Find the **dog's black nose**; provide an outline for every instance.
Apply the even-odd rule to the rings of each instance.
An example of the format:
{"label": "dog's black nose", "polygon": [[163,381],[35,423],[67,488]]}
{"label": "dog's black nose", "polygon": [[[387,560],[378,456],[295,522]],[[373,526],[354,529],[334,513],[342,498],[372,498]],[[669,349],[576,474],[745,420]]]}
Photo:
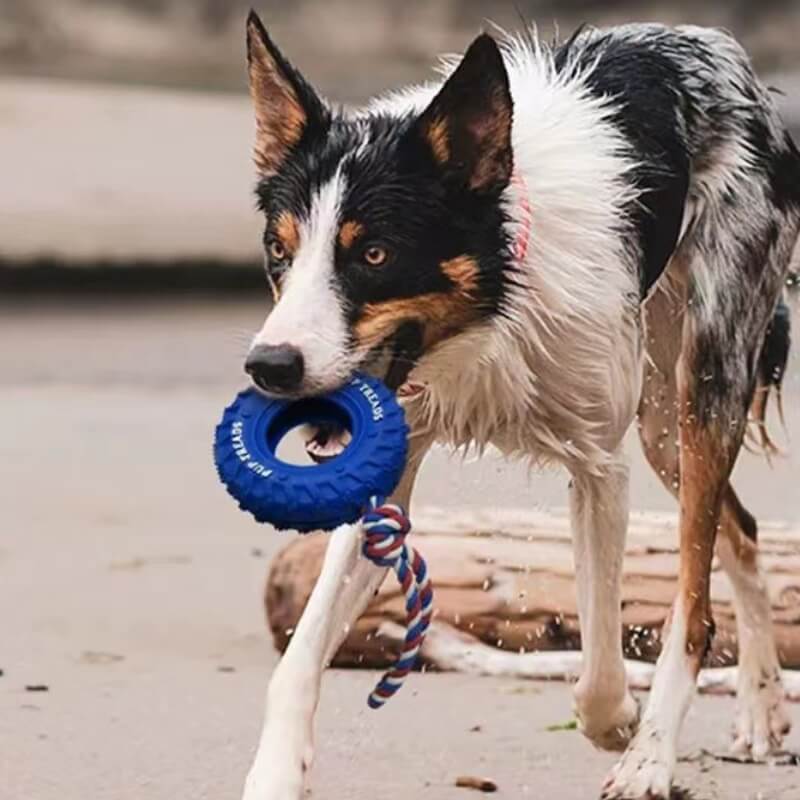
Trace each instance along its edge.
{"label": "dog's black nose", "polygon": [[256,384],[265,391],[282,392],[290,392],[299,389],[304,377],[304,360],[301,351],[287,343],[278,345],[259,345],[253,348],[248,355],[245,362],[245,370]]}

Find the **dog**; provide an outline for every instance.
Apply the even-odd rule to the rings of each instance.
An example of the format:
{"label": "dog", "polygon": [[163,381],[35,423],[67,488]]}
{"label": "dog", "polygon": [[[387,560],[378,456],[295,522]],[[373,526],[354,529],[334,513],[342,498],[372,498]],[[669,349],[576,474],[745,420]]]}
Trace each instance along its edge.
{"label": "dog", "polygon": [[[254,12],[247,21],[249,80],[256,121],[257,199],[265,218],[264,249],[271,308],[244,365],[254,384],[272,397],[298,398],[336,389],[359,369],[379,376],[402,397],[411,432],[407,467],[394,500],[407,505],[419,465],[433,442],[480,451],[489,446],[535,465],[556,462],[568,469],[583,660],[573,699],[580,729],[596,746],[623,752],[599,793],[608,800],[664,800],[670,794],[678,737],[713,630],[708,580],[715,551],[735,590],[740,653],[734,750],[753,759],[766,759],[789,729],[768,599],[757,562],[757,523],[736,496],[729,479],[747,428],[749,407],[767,388],[778,388],[790,336],[781,297],[800,226],[800,155],[743,49],[725,32],[705,28],[631,25],[606,30],[582,28],[563,44],[541,43],[534,33],[476,37],[462,57],[444,62],[440,80],[384,96],[355,111],[326,103],[279,50]],[[318,583],[268,689],[264,730],[244,791],[245,800],[300,800],[312,757],[312,729],[323,669],[385,575],[360,555],[361,530],[355,524],[333,534]],[[679,502],[680,569],[675,602],[647,704],[641,710],[628,687],[621,648],[620,573],[628,514],[628,470],[621,442],[635,421],[649,463]],[[336,455],[329,430],[310,449]]]}

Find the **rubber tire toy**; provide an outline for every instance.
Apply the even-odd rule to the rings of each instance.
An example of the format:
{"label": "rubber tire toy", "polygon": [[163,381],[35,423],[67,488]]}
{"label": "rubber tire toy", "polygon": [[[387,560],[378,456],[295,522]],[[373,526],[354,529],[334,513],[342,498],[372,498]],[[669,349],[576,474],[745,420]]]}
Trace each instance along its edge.
{"label": "rubber tire toy", "polygon": [[[406,462],[408,430],[403,412],[392,392],[377,379],[357,373],[347,385],[327,395],[295,401],[271,399],[251,388],[241,392],[225,410],[215,433],[214,454],[218,476],[242,509],[249,512],[260,522],[270,523],[276,528],[302,531],[327,530],[355,521],[363,515],[372,496],[388,497],[398,484]],[[314,465],[293,465],[277,459],[277,445],[290,430],[304,423],[319,424],[328,422],[347,428],[352,438],[343,452],[329,461]]]}

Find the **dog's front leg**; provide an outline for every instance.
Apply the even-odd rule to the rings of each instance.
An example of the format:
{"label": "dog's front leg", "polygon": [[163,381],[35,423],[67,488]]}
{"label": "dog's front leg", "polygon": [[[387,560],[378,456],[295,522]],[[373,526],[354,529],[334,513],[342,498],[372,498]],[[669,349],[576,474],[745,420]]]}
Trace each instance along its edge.
{"label": "dog's front leg", "polygon": [[383,580],[386,570],[375,566],[360,554],[362,536],[359,524],[337,529],[331,536],[320,576],[286,652],[273,673],[267,692],[266,715],[256,757],[246,781],[244,800],[298,800],[303,796],[304,776],[311,764],[313,745],[313,719],[318,701],[322,672],[348,628],[362,611]]}
{"label": "dog's front leg", "polygon": [[634,733],[638,719],[638,706],[628,689],[621,642],[620,584],[628,519],[628,468],[621,453],[618,459],[602,476],[574,470],[570,490],[570,503],[583,657],[581,676],[575,688],[575,709],[581,730],[598,748],[622,750]]}
{"label": "dog's front leg", "polygon": [[[377,567],[361,555],[362,527],[357,524],[337,529],[331,536],[320,576],[284,655],[274,672],[267,691],[266,714],[256,756],[245,783],[244,800],[299,800],[303,797],[305,776],[311,764],[313,753],[313,721],[319,697],[322,674],[352,625],[364,610],[384,579],[386,569]],[[408,463],[402,480],[392,499],[407,506],[417,470],[430,444],[430,436],[412,435]]]}

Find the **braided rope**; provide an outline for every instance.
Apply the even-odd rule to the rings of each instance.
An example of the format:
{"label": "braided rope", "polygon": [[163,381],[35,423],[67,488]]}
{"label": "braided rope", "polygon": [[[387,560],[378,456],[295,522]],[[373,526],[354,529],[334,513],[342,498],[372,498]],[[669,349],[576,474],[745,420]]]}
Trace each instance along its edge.
{"label": "braided rope", "polygon": [[411,545],[406,544],[405,539],[411,528],[411,524],[403,509],[397,504],[383,504],[381,498],[373,497],[368,511],[362,521],[365,538],[362,554],[378,566],[389,567],[394,570],[405,596],[406,616],[406,634],[400,655],[394,666],[386,672],[368,698],[369,708],[379,709],[402,685],[406,677],[415,665],[422,643],[431,620],[433,593],[425,561]]}

